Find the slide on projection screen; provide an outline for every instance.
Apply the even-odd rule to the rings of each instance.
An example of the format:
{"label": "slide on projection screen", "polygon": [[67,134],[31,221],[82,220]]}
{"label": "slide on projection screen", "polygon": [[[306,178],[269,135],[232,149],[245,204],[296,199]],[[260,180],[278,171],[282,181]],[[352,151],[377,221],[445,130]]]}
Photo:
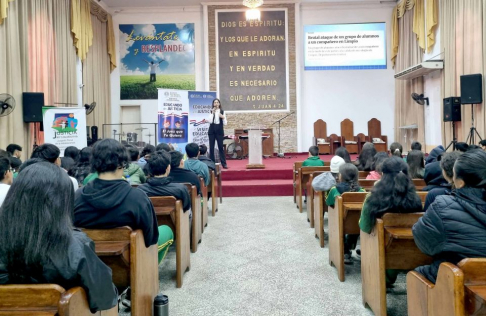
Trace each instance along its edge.
{"label": "slide on projection screen", "polygon": [[335,70],[358,69],[386,69],[387,65],[386,58],[386,23],[364,23],[362,24],[309,25],[304,26],[305,39],[305,70]]}

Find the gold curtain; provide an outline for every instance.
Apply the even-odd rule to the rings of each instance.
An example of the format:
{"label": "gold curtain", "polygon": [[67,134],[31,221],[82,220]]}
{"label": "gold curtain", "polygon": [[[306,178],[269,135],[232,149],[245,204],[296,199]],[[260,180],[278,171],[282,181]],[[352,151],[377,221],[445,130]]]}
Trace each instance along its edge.
{"label": "gold curtain", "polygon": [[93,28],[93,45],[83,62],[83,81],[85,84],[83,91],[83,98],[84,102],[89,104],[93,102],[97,103],[95,110],[87,116],[87,125],[91,126],[95,125],[99,127],[99,133],[101,134],[102,128],[102,124],[107,123],[111,123],[111,99],[110,76],[111,68],[110,57],[107,53],[107,24],[99,20],[95,15],[91,15],[91,19]]}
{"label": "gold curtain", "polygon": [[[445,66],[442,72],[443,85],[442,92],[442,97],[460,96],[460,76],[466,74],[485,73],[486,63],[485,64],[486,52],[486,24],[484,20],[486,17],[486,4],[481,0],[470,0],[466,1],[454,0],[442,0],[440,7],[441,35],[441,49],[444,53],[444,62]],[[459,141],[466,141],[472,122],[471,105],[462,105],[462,121],[456,123],[456,136]],[[482,138],[485,134],[486,114],[483,104],[473,105],[475,121],[474,124]],[[443,123],[443,142],[446,146],[452,139],[452,123]]]}
{"label": "gold curtain", "polygon": [[114,33],[112,17],[100,6],[93,0],[91,0],[91,14],[97,17],[99,21],[107,23],[107,52],[110,57],[110,68],[112,72],[116,66],[116,60],[115,41],[115,37]]}
{"label": "gold curtain", "polygon": [[9,6],[9,2],[15,1],[13,0],[0,0],[0,24],[2,24],[4,19],[7,17],[7,10]]}
{"label": "gold curtain", "polygon": [[93,38],[93,32],[91,23],[90,4],[90,0],[72,0],[71,5],[71,31],[73,35],[74,46],[76,47],[77,54],[81,60],[85,59],[88,52],[89,48],[92,44]]}
{"label": "gold curtain", "polygon": [[[424,86],[422,77],[411,80],[395,80],[395,141],[404,144],[405,131],[398,127],[403,126],[417,124],[418,128],[418,132],[414,138],[425,146],[424,127],[424,106],[417,104],[411,97],[411,93],[415,92],[419,94],[423,93]],[[401,44],[398,49],[398,54],[396,60],[396,64],[395,71],[399,72],[421,62],[423,54],[418,42],[416,36],[413,32],[414,10],[407,10],[399,21],[399,40]],[[409,147],[404,149],[408,151]]]}
{"label": "gold curtain", "polygon": [[22,91],[29,91],[28,82],[27,78],[29,77],[27,64],[28,58],[28,51],[26,41],[19,41],[19,39],[26,38],[26,29],[22,27],[24,14],[21,5],[21,1],[10,3],[9,14],[9,18],[4,21],[0,26],[0,67],[2,70],[2,76],[0,76],[0,93],[5,93],[9,94],[14,98],[16,105],[14,111],[9,115],[0,117],[0,148],[5,149],[8,144],[15,143],[23,147],[23,161],[27,158],[29,154],[28,125],[23,122],[22,99]]}
{"label": "gold curtain", "polygon": [[426,18],[427,34],[427,52],[431,51],[433,46],[435,43],[435,29],[437,28],[438,22],[438,5],[437,0],[426,0],[426,10],[427,14]]}
{"label": "gold curtain", "polygon": [[396,61],[397,56],[399,52],[400,39],[399,38],[399,21],[404,15],[408,11],[414,9],[414,16],[411,28],[416,35],[416,38],[419,43],[419,47],[425,50],[425,24],[424,5],[423,0],[403,0],[396,5],[392,13],[391,34],[391,59],[393,67],[395,67]]}

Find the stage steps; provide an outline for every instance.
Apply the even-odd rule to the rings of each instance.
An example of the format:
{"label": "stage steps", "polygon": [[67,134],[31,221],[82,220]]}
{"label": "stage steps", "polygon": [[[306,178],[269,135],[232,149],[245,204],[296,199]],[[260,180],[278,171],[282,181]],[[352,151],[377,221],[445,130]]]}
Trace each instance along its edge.
{"label": "stage steps", "polygon": [[293,190],[292,169],[274,169],[252,170],[234,170],[228,169],[223,171],[222,175],[222,185],[223,197],[241,197],[264,196],[293,196]]}

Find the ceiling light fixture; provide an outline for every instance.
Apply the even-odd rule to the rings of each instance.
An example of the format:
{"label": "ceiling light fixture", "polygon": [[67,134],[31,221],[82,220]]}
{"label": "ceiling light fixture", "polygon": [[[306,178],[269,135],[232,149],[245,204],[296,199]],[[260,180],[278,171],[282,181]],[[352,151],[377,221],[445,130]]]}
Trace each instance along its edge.
{"label": "ceiling light fixture", "polygon": [[263,0],[243,0],[243,5],[249,8],[250,9],[246,11],[246,20],[249,21],[260,21],[260,12],[257,8],[263,4]]}

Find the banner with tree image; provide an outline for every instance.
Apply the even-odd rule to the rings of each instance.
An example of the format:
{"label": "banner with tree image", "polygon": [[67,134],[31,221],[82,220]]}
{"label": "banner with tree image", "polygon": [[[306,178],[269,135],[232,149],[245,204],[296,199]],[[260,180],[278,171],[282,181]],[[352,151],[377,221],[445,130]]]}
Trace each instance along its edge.
{"label": "banner with tree image", "polygon": [[81,149],[87,146],[86,121],[86,112],[85,108],[59,107],[43,107],[44,139],[45,143],[50,143],[55,145],[61,150],[61,157],[63,157],[65,149],[70,146],[74,146]]}
{"label": "banner with tree image", "polygon": [[172,24],[125,24],[119,25],[120,58],[121,62],[120,71],[120,100],[135,99],[157,99],[158,95],[157,89],[162,88],[184,90],[195,90],[195,76],[194,23],[176,23]]}

